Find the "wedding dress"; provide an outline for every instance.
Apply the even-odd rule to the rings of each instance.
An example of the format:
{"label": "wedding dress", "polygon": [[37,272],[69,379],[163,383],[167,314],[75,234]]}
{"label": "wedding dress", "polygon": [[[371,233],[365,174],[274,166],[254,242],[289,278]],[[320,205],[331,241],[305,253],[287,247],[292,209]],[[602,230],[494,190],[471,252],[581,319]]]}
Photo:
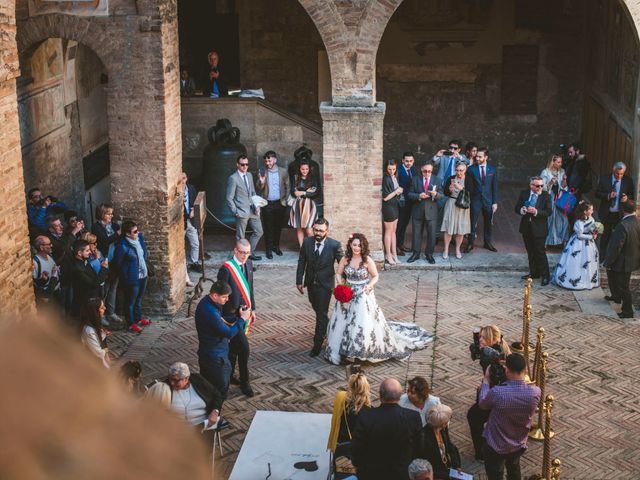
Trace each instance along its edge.
{"label": "wedding dress", "polygon": [[353,297],[349,303],[336,302],[327,330],[327,345],[323,355],[332,364],[340,364],[343,359],[356,359],[360,361],[378,362],[393,358],[404,358],[410,355],[412,350],[421,349],[433,340],[433,336],[417,325],[409,323],[387,322],[375,298],[373,290],[365,294],[364,287],[371,281],[366,267],[354,268],[349,265],[344,270],[347,280],[352,285]]}

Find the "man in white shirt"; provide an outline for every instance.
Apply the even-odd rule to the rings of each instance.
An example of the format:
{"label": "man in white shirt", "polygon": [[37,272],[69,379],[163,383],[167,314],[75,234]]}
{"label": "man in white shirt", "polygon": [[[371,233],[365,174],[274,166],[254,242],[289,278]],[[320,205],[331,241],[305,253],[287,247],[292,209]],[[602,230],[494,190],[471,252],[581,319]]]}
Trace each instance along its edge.
{"label": "man in white shirt", "polygon": [[41,235],[35,238],[34,247],[35,245],[36,253],[33,258],[33,276],[36,298],[38,301],[47,302],[52,298],[60,293],[59,274],[59,269],[52,256],[50,255],[52,250],[52,242],[47,236]]}
{"label": "man in white shirt", "polygon": [[286,169],[277,165],[277,156],[276,152],[270,150],[264,154],[264,160],[265,168],[260,169],[258,181],[256,188],[259,195],[267,201],[267,205],[261,208],[262,224],[264,231],[266,247],[266,256],[269,260],[273,258],[272,252],[279,256],[283,255],[279,245],[285,209],[287,205],[287,198],[289,194],[289,177]]}

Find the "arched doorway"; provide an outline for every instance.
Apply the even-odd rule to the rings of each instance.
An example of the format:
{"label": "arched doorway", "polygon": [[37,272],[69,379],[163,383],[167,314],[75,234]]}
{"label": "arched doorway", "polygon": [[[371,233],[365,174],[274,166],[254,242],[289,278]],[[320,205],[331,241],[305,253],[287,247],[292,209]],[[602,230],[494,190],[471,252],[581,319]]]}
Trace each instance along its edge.
{"label": "arched doorway", "polygon": [[[44,195],[50,195],[58,199],[81,216],[88,226],[92,223],[95,204],[110,201],[111,193],[109,174],[109,158],[107,110],[107,70],[98,57],[89,47],[75,41],[51,38],[31,47],[20,54],[21,74],[17,81],[18,106],[20,118],[21,148],[26,191],[38,186]],[[30,224],[31,231],[39,226]]]}

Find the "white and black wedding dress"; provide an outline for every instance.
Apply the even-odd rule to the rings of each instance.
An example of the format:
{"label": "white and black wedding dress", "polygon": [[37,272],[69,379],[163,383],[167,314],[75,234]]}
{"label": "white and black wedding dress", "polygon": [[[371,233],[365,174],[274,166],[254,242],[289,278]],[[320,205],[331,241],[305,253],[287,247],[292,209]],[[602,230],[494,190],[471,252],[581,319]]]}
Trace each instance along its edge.
{"label": "white and black wedding dress", "polygon": [[371,281],[365,265],[357,269],[348,265],[344,270],[347,281],[352,285],[353,297],[349,303],[336,302],[327,330],[327,345],[323,355],[332,364],[340,364],[344,359],[372,362],[378,362],[394,358],[405,358],[414,350],[424,348],[434,337],[416,324],[393,322],[387,322],[375,298],[373,291],[366,293],[363,288]]}
{"label": "white and black wedding dress", "polygon": [[586,220],[576,220],[574,227],[574,231],[563,251],[554,273],[553,280],[558,286],[572,290],[583,290],[597,288],[600,284],[599,262],[598,249],[593,234],[596,228],[594,219],[590,217]]}

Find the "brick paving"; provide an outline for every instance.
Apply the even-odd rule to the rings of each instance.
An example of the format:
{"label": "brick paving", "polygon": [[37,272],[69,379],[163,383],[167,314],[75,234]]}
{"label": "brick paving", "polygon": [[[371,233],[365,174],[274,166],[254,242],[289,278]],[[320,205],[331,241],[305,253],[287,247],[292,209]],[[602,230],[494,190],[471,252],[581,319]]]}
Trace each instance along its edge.
{"label": "brick paving", "polygon": [[[550,376],[546,392],[556,395],[553,424],[556,435],[552,443],[552,454],[563,461],[563,479],[634,479],[640,469],[640,458],[635,454],[640,430],[640,385],[635,379],[640,363],[636,345],[640,332],[639,320],[625,323],[614,317],[583,314],[573,293],[552,286],[543,288],[535,283],[531,299],[534,313],[533,328],[544,326],[547,334],[546,348],[550,356]],[[463,468],[480,479],[485,478],[482,465],[474,461],[465,412],[472,403],[481,377],[479,366],[469,358],[468,347],[473,326],[495,323],[499,325],[510,342],[520,336],[523,283],[515,272],[394,270],[382,273],[376,296],[388,319],[416,322],[437,335],[436,341],[426,349],[413,354],[408,361],[391,361],[366,368],[374,393],[383,377],[394,376],[402,382],[418,373],[431,379],[434,393],[455,410],[450,429],[463,458]],[[251,371],[255,397],[248,400],[233,386],[224,410],[233,427],[224,434],[225,456],[216,462],[217,478],[228,478],[256,409],[330,412],[336,388],[345,385],[345,369],[308,356],[313,329],[313,315],[306,297],[298,294],[293,287],[293,266],[274,269],[259,269],[255,276],[258,322],[251,340]],[[134,358],[143,361],[145,380],[163,376],[170,362],[184,360],[197,370],[197,341],[193,320],[185,317],[185,308],[173,321],[155,323],[138,336],[122,332],[114,333],[111,347],[123,360]],[[539,472],[543,445],[530,441],[530,448],[521,461],[525,476]]]}

